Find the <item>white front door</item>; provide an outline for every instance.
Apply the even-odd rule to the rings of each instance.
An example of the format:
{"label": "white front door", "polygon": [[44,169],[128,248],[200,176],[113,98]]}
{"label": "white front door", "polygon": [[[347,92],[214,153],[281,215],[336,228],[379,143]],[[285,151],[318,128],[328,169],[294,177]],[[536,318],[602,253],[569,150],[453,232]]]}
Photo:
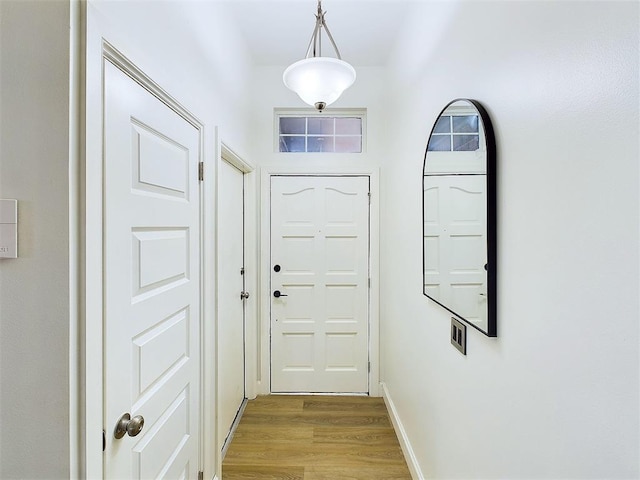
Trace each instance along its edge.
{"label": "white front door", "polygon": [[232,425],[245,396],[244,370],[244,301],[241,297],[244,287],[244,224],[244,174],[226,161],[222,161],[219,174],[218,207],[218,361],[218,392],[220,428],[220,437],[223,441],[229,435]]}
{"label": "white front door", "polygon": [[[200,187],[198,179],[198,164],[200,156],[200,131],[110,62],[105,61],[104,84],[104,295],[105,302],[104,349],[104,423],[106,432],[105,477],[115,479],[172,478],[197,479],[199,469],[200,403]],[[115,438],[114,428],[123,414],[130,414],[132,428],[142,416],[144,424],[138,435],[134,427],[121,438]]]}
{"label": "white front door", "polygon": [[435,207],[429,210],[430,217],[425,218],[424,233],[425,263],[430,267],[425,272],[425,290],[431,297],[452,308],[456,313],[472,323],[480,324],[486,320],[487,283],[485,266],[487,262],[486,251],[486,175],[426,175],[424,179],[424,202]]}
{"label": "white front door", "polygon": [[369,176],[271,176],[271,392],[368,393],[369,331]]}

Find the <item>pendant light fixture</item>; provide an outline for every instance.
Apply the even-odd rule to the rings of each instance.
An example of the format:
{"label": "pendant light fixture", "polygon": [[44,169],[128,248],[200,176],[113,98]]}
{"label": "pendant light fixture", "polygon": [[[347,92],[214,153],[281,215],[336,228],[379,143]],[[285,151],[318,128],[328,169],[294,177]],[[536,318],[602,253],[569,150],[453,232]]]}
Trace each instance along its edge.
{"label": "pendant light fixture", "polygon": [[[322,11],[321,0],[318,0],[316,19],[316,24],[304,59],[298,61],[289,66],[283,73],[283,79],[285,86],[295,92],[306,103],[313,106],[320,111],[338,99],[343,92],[353,84],[356,78],[355,69],[348,63],[342,60],[338,49],[325,22],[325,12]],[[338,58],[328,57],[322,57],[322,32],[323,28]]]}

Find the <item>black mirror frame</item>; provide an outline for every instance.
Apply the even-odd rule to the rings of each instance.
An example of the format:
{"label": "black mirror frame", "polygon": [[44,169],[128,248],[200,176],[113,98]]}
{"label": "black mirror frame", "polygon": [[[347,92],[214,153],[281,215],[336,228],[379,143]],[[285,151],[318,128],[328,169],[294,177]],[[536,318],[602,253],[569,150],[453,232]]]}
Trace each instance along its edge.
{"label": "black mirror frame", "polygon": [[437,116],[428,138],[424,158],[422,174],[422,185],[424,193],[424,181],[429,142],[438,119],[455,102],[464,101],[473,105],[477,110],[482,122],[485,135],[487,188],[487,274],[487,331],[483,330],[434,298],[425,293],[424,286],[426,278],[425,273],[425,263],[426,257],[424,245],[424,227],[425,209],[424,194],[422,202],[423,247],[422,274],[423,281],[422,290],[424,295],[475,329],[490,337],[497,337],[497,331],[497,212],[497,161],[495,135],[492,123],[486,109],[476,100],[464,98],[457,98],[448,103]]}

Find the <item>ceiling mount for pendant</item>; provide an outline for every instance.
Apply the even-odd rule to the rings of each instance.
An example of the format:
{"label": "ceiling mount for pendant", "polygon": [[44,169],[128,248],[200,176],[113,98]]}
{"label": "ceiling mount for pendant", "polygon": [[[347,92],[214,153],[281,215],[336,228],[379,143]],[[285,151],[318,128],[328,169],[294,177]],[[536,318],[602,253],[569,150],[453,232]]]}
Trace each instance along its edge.
{"label": "ceiling mount for pendant", "polygon": [[[295,62],[286,69],[283,75],[283,79],[285,86],[292,90],[306,103],[321,111],[328,105],[336,101],[344,91],[354,83],[356,76],[355,69],[348,63],[342,60],[338,48],[325,22],[325,13],[322,9],[321,0],[318,1],[315,27],[304,59]],[[322,33],[324,29],[337,57],[322,57]]]}

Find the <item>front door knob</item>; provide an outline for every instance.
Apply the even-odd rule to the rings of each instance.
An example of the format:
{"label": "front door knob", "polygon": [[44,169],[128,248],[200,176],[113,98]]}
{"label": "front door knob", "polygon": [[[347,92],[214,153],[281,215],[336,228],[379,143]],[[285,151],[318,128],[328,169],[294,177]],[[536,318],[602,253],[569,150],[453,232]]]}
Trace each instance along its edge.
{"label": "front door knob", "polygon": [[289,296],[286,294],[282,294],[279,290],[275,290],[273,293],[273,296],[276,298],[284,297],[285,296]]}
{"label": "front door knob", "polygon": [[119,419],[114,431],[114,437],[117,439],[123,438],[125,434],[127,434],[132,437],[136,436],[142,431],[144,424],[144,419],[140,414],[132,418],[129,413],[125,413]]}

